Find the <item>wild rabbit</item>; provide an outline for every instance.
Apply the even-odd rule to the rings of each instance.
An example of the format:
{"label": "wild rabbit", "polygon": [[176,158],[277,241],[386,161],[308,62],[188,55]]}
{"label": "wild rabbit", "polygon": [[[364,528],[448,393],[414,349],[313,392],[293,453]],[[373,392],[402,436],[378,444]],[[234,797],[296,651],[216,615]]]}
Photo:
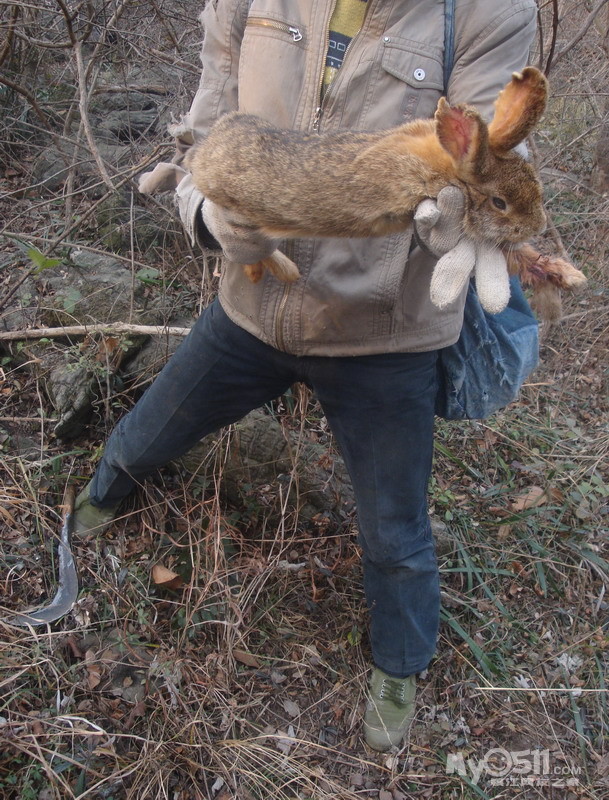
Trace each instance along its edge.
{"label": "wild rabbit", "polygon": [[[543,113],[547,97],[547,81],[539,69],[528,67],[515,74],[496,99],[494,119],[487,125],[475,109],[464,105],[452,107],[441,97],[433,120],[418,120],[387,131],[367,133],[346,132],[313,134],[277,129],[258,117],[234,111],[218,120],[205,139],[191,148],[184,163],[192,172],[195,184],[208,199],[245,217],[254,226],[273,238],[378,236],[404,230],[411,224],[416,207],[426,198],[434,198],[445,186],[457,186],[466,196],[464,234],[472,240],[503,251],[510,272],[520,274],[525,284],[551,289],[544,304],[551,310],[554,287],[572,289],[586,282],[582,273],[564,260],[542,256],[523,241],[541,231],[545,224],[541,186],[533,168],[512,149],[526,138]],[[266,267],[279,279],[291,281],[300,277],[296,265],[278,250],[269,258],[244,268],[253,281],[259,280]],[[163,188],[174,165],[160,165],[140,182],[140,191],[149,192]],[[447,302],[442,292],[442,271],[437,269],[432,280],[432,301],[441,306]],[[546,316],[557,316],[552,309]]]}
{"label": "wild rabbit", "polygon": [[[234,112],[218,120],[205,140],[191,149],[187,161],[197,187],[212,201],[247,218],[251,224],[273,238],[316,237],[370,237],[406,230],[419,203],[449,185],[458,186],[466,195],[464,233],[473,240],[503,246],[524,241],[542,230],[545,224],[541,186],[532,166],[512,150],[531,132],[544,110],[547,97],[547,80],[539,70],[529,67],[515,74],[496,100],[494,118],[488,126],[472,106],[451,106],[441,97],[434,120],[418,120],[387,131],[367,133],[344,132],[315,134],[278,130],[255,116]],[[277,250],[270,258],[246,268],[253,280],[259,279],[265,267],[281,279],[295,280],[299,270]]]}

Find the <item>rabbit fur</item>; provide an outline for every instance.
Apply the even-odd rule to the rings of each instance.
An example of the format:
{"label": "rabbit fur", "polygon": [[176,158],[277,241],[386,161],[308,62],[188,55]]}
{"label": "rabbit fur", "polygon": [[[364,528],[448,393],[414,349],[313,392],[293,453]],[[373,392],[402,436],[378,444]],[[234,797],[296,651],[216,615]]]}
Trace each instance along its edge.
{"label": "rabbit fur", "polygon": [[[207,138],[190,149],[186,162],[200,191],[214,202],[243,216],[255,227],[272,238],[343,237],[379,236],[405,230],[412,222],[414,211],[423,198],[434,198],[443,187],[454,184],[466,194],[464,234],[476,241],[507,247],[537,234],[546,226],[541,187],[534,168],[512,149],[526,138],[544,112],[547,96],[547,79],[535,67],[528,67],[515,74],[496,100],[493,120],[487,125],[475,108],[465,105],[451,106],[441,97],[433,120],[416,120],[391,130],[367,133],[341,132],[314,134],[277,129],[256,116],[235,112],[223,116],[212,128]],[[269,267],[280,279],[293,280],[299,276],[295,266],[277,250],[270,259],[248,268],[251,279],[258,280],[264,267]]]}

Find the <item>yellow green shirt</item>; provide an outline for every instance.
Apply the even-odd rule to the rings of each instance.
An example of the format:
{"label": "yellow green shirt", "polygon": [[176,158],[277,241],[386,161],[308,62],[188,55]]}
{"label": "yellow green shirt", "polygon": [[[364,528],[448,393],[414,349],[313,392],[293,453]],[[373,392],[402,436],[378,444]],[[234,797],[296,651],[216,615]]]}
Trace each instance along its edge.
{"label": "yellow green shirt", "polygon": [[367,0],[337,0],[329,25],[329,42],[323,79],[322,93],[326,90],[342,64],[344,56],[351,41],[357,34],[361,28],[364,20]]}

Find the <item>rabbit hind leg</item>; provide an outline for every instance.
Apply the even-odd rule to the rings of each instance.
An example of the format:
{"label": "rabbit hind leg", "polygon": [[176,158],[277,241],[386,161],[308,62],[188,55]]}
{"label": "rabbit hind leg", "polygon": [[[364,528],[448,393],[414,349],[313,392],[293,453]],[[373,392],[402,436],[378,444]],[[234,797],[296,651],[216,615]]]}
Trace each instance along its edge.
{"label": "rabbit hind leg", "polygon": [[249,264],[244,266],[244,270],[249,279],[254,283],[258,282],[261,278],[265,269],[268,269],[274,276],[280,280],[288,282],[292,282],[298,279],[300,275],[298,268],[289,258],[279,251],[277,249],[272,255],[254,264]]}

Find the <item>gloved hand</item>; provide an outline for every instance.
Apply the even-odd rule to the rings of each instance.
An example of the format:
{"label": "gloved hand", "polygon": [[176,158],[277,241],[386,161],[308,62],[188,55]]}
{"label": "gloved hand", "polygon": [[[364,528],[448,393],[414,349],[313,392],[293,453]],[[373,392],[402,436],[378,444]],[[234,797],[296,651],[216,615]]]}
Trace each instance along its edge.
{"label": "gloved hand", "polygon": [[490,313],[499,313],[507,306],[510,296],[509,276],[505,257],[501,250],[491,243],[476,243],[468,238],[463,238],[455,246],[439,259],[433,271],[430,288],[430,296],[433,304],[441,309],[456,300],[473,273],[480,302],[483,308]]}
{"label": "gloved hand", "polygon": [[482,307],[490,313],[497,313],[506,307],[510,296],[509,277],[505,258],[501,250],[489,243],[477,243],[463,235],[463,220],[465,209],[465,198],[462,191],[456,187],[449,186],[440,191],[436,200],[428,199],[419,204],[414,219],[416,235],[423,246],[439,258],[431,279],[430,296],[434,305],[443,308],[456,300],[473,273],[476,280],[476,287]]}
{"label": "gloved hand", "polygon": [[206,198],[202,206],[202,218],[207,229],[219,244],[227,258],[240,264],[254,264],[271,255],[277,249],[278,241],[261,233],[258,228],[248,223],[247,219],[240,215],[217,205]]}
{"label": "gloved hand", "polygon": [[438,193],[437,199],[427,199],[421,202],[417,208],[414,217],[414,225],[417,238],[423,247],[439,258],[443,256],[457,244],[463,233],[463,221],[465,210],[465,198],[463,192],[455,186],[447,186]]}
{"label": "gloved hand", "polygon": [[138,189],[140,193],[153,195],[158,192],[175,190],[183,178],[188,174],[186,170],[179,166],[170,162],[159,162],[151,172],[147,172],[140,175],[138,181]]}

